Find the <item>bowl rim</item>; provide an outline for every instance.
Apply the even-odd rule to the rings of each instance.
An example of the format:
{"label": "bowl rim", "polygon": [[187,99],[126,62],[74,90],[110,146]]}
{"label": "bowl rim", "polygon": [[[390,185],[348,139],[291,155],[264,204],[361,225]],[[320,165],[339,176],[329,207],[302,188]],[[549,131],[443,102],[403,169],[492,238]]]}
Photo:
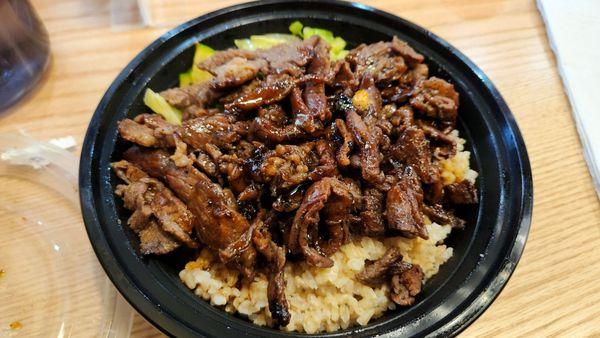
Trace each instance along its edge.
{"label": "bowl rim", "polygon": [[87,182],[91,181],[91,162],[98,134],[98,126],[104,117],[102,113],[113,98],[116,91],[133,71],[144,62],[144,58],[168,40],[197,23],[225,14],[254,7],[275,4],[287,4],[296,5],[304,3],[314,3],[344,7],[360,11],[366,11],[399,22],[421,34],[425,34],[434,42],[446,49],[478,76],[488,93],[492,95],[514,137],[514,144],[517,150],[521,181],[521,192],[518,228],[501,268],[497,270],[478,297],[474,299],[468,307],[450,320],[444,323],[431,333],[432,336],[453,336],[461,332],[483,313],[498,296],[512,275],[522,255],[531,224],[533,204],[533,182],[530,164],[524,141],[516,122],[508,106],[495,86],[483,71],[456,48],[441,38],[424,28],[398,16],[361,3],[338,0],[259,0],[226,7],[192,19],[166,32],[136,55],[119,74],[102,97],[90,121],[82,146],[79,175],[80,199],[82,213],[87,233],[96,255],[104,270],[126,300],[151,323],[166,334],[180,331],[184,325],[177,323],[153,304],[149,303],[142,291],[122,276],[118,263],[110,250],[108,241],[102,235],[94,205],[93,193]]}

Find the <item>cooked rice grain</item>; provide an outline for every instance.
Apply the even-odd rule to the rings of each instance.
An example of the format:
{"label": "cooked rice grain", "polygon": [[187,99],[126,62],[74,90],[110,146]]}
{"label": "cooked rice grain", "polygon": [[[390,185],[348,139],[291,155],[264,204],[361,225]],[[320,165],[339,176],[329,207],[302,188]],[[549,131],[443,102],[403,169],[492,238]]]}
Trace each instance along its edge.
{"label": "cooked rice grain", "polygon": [[441,176],[443,180],[443,184],[447,185],[465,180],[475,183],[478,173],[470,168],[470,152],[464,150],[465,139],[460,138],[458,130],[452,130],[449,135],[456,140],[457,148],[457,152],[455,156],[440,162],[442,170]]}
{"label": "cooked rice grain", "polygon": [[[285,269],[286,283],[286,294],[292,319],[284,330],[310,333],[323,332],[331,332],[357,325],[365,325],[373,318],[380,317],[387,309],[393,309],[397,306],[387,298],[388,289],[387,284],[377,288],[366,287],[355,279],[355,275],[364,268],[365,260],[375,260],[381,257],[387,248],[394,246],[399,248],[406,261],[419,264],[424,271],[426,280],[437,273],[440,265],[447,261],[452,255],[452,248],[440,244],[451,231],[450,226],[443,226],[433,223],[426,225],[430,236],[429,240],[396,237],[387,239],[383,242],[369,237],[356,238],[330,257],[334,260],[334,267],[322,269],[309,266],[305,263],[288,263]],[[268,309],[267,292],[267,278],[261,274],[250,284],[237,289],[238,272],[218,262],[209,250],[203,249],[198,260],[188,263],[180,273],[181,280],[199,296],[208,301],[213,305],[223,306],[226,311],[232,313],[237,312],[248,317],[254,324],[267,325],[271,319]]]}

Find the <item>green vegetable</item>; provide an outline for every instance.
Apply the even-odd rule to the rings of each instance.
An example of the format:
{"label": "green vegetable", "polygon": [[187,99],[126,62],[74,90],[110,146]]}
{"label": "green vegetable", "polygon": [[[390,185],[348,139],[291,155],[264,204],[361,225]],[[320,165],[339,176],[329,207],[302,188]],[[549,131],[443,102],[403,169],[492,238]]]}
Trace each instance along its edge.
{"label": "green vegetable", "polygon": [[332,32],[331,31],[319,28],[305,27],[304,26],[303,31],[304,39],[307,39],[314,35],[318,35],[330,44],[332,44],[334,40],[334,36]]}
{"label": "green vegetable", "polygon": [[181,125],[182,121],[182,112],[175,108],[170,105],[161,95],[153,91],[149,88],[147,88],[144,94],[143,103],[151,109],[156,113],[162,116],[167,121],[173,124]]}
{"label": "green vegetable", "polygon": [[237,48],[247,50],[256,50],[256,49],[250,40],[251,39],[235,39],[234,42]]}
{"label": "green vegetable", "polygon": [[318,35],[323,39],[330,44],[331,48],[330,53],[330,61],[336,61],[344,58],[348,53],[348,51],[344,49],[347,45],[346,41],[342,38],[338,36],[334,36],[333,32],[325,29],[305,26],[299,21],[294,21],[289,27],[290,32],[295,35],[299,36],[305,39],[305,40],[309,38],[314,35]]}
{"label": "green vegetable", "polygon": [[212,74],[206,71],[202,70],[195,66],[194,65],[190,72],[191,84],[197,84],[211,79],[213,76]]}
{"label": "green vegetable", "polygon": [[316,34],[313,28],[311,27],[305,26],[302,31],[303,32],[303,36],[304,40],[305,40],[311,37],[311,36]]}
{"label": "green vegetable", "polygon": [[195,50],[192,67],[188,72],[182,73],[179,76],[180,83],[180,87],[203,82],[212,78],[212,74],[206,71],[199,69],[196,65],[201,62],[205,60],[215,53],[214,49],[206,45],[199,43],[195,43]]}
{"label": "green vegetable", "polygon": [[208,46],[201,43],[196,43],[195,46],[195,50],[193,62],[194,64],[195,65],[205,60],[211,56],[215,53],[214,49]]}
{"label": "green vegetable", "polygon": [[298,36],[301,38],[303,38],[303,32],[302,34],[303,24],[299,21],[294,21],[289,27],[289,31],[294,35]]}
{"label": "green vegetable", "polygon": [[335,61],[339,60],[344,59],[349,52],[348,50],[341,50],[337,52],[336,52],[332,50],[330,52],[330,59],[331,61]]}
{"label": "green vegetable", "polygon": [[344,49],[346,46],[346,41],[340,37],[338,36],[339,37],[335,37],[331,43],[331,50],[337,52],[344,50]]}
{"label": "green vegetable", "polygon": [[256,39],[260,39],[275,40],[288,42],[295,41],[300,41],[300,39],[299,38],[295,36],[290,34],[276,33],[267,33],[269,34],[258,35],[254,35],[250,37],[251,41],[255,42]]}
{"label": "green vegetable", "polygon": [[312,36],[317,35],[324,39],[331,46],[330,55],[330,61],[336,61],[344,58],[348,53],[348,51],[344,49],[347,43],[343,38],[334,36],[333,32],[325,29],[305,26],[299,21],[293,21],[289,27],[289,31],[293,34],[287,34],[273,33],[261,35],[253,35],[245,39],[238,39],[234,40],[234,44],[240,49],[248,50],[267,49],[282,43],[286,43],[292,41],[297,41],[299,37],[306,40]]}
{"label": "green vegetable", "polygon": [[298,38],[290,34],[270,33],[271,34],[257,35],[253,35],[248,39],[238,39],[234,40],[234,44],[240,49],[252,50],[261,49],[268,49],[274,46],[292,41],[298,41]]}
{"label": "green vegetable", "polygon": [[191,72],[186,72],[184,73],[180,73],[179,76],[179,87],[182,87],[191,85],[192,81],[191,76]]}
{"label": "green vegetable", "polygon": [[195,84],[203,82],[212,78],[212,74],[206,71],[199,69],[197,66],[199,63],[207,59],[215,53],[215,50],[208,46],[200,43],[197,43],[196,45],[193,62],[190,73],[191,79],[191,84]]}

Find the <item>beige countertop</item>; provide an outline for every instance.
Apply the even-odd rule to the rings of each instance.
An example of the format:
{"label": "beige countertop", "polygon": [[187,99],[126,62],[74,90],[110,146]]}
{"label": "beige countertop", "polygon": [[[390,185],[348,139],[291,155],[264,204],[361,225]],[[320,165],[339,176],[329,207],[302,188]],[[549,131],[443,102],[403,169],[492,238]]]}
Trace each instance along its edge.
{"label": "beige countertop", "polygon": [[[600,205],[582,155],[582,150],[542,21],[533,1],[504,0],[486,1],[384,0],[370,1],[365,3],[406,18],[428,29],[450,42],[477,64],[492,80],[499,89],[513,112],[526,142],[534,176],[534,209],[530,235],[522,258],[507,286],[489,309],[464,332],[463,336],[600,336]],[[52,48],[53,61],[40,86],[22,102],[7,112],[0,114],[0,133],[23,129],[33,136],[42,140],[70,135],[81,145],[88,122],[103,93],[123,67],[148,44],[170,27],[136,29],[118,32],[111,29],[108,1],[96,0],[34,0],[34,4],[49,31]],[[240,1],[185,1],[189,9],[172,4],[164,8],[164,15],[182,21]],[[98,272],[91,273],[78,284],[78,289],[89,290],[89,302],[81,305],[77,311],[96,311],[101,293],[97,291],[104,277]],[[160,334],[137,315],[133,330],[133,336],[149,336]],[[46,191],[27,190],[31,206],[50,199]],[[58,207],[55,217],[58,224],[77,217],[75,209],[65,213]],[[77,336],[91,336],[95,327],[91,324],[88,332],[78,332]],[[1,189],[24,189],[15,182]],[[8,302],[21,302],[25,300],[18,298]]]}

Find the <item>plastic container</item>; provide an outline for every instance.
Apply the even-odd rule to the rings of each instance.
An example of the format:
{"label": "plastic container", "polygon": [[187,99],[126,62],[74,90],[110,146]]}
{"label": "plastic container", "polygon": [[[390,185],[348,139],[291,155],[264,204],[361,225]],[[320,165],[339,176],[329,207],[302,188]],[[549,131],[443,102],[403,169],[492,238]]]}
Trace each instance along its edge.
{"label": "plastic container", "polygon": [[118,181],[111,172],[109,163],[120,159],[128,144],[117,137],[117,121],[146,112],[142,99],[144,90],[149,87],[156,91],[173,87],[178,81],[178,74],[187,70],[192,62],[194,43],[201,41],[216,49],[233,48],[233,40],[255,34],[286,32],[290,23],[298,19],[308,26],[325,28],[343,37],[351,48],[359,44],[391,39],[395,35],[406,41],[426,58],[431,75],[450,80],[459,92],[461,110],[458,123],[460,134],[467,139],[467,146],[472,155],[472,167],[479,172],[480,205],[460,209],[468,225],[464,230],[453,232],[445,243],[454,248],[454,255],[425,286],[415,305],[407,309],[391,311],[364,327],[356,327],[334,333],[315,335],[321,337],[335,337],[350,335],[354,337],[391,336],[452,336],[463,330],[481,314],[499,294],[514,270],[523,250],[531,221],[532,203],[532,176],[525,145],[510,110],[488,77],[474,64],[454,47],[425,29],[398,17],[358,3],[329,0],[269,0],[242,4],[222,9],[191,20],[166,33],[146,48],[119,74],[102,99],[91,120],[83,146],[80,173],[82,210],[89,236],[100,261],[118,289],[131,304],[156,327],[173,336],[252,337],[304,337],[304,334],[284,332],[254,325],[243,319],[226,313],[199,298],[180,281],[178,274],[184,263],[167,257],[142,257],[136,249],[136,235],[125,226],[115,227],[117,223],[126,224],[129,213],[114,195],[114,188]]}
{"label": "plastic container", "polygon": [[36,85],[42,76],[50,60],[50,44],[47,31],[28,0],[1,0],[0,6],[0,112],[13,105]]}
{"label": "plastic container", "polygon": [[[106,277],[93,252],[82,224],[78,199],[77,176],[77,157],[53,144],[40,142],[22,134],[0,134],[0,186],[19,184],[20,189],[4,189],[0,195],[0,278],[0,336],[45,337],[91,336],[106,337],[128,337],[131,327],[133,310],[121,297]],[[66,140],[57,140],[59,145]]]}

